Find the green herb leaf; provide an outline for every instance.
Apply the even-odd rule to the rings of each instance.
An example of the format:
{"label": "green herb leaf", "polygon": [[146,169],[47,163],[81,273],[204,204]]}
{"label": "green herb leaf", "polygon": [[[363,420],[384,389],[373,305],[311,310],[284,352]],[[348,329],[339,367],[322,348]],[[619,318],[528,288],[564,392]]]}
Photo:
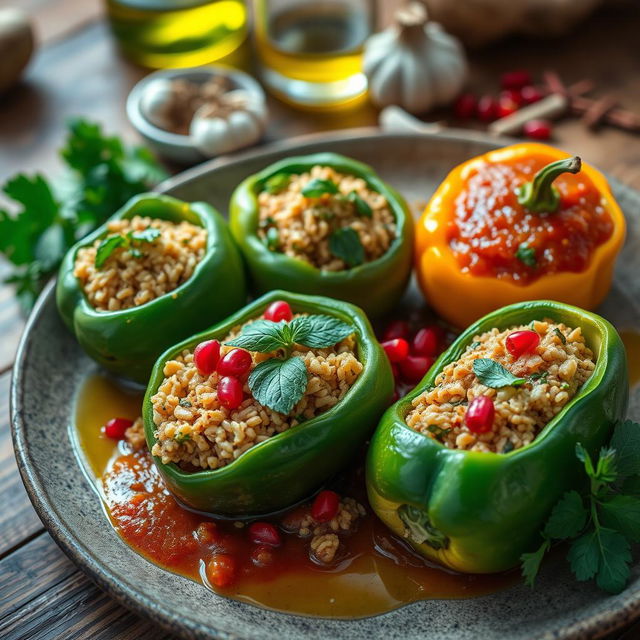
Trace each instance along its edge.
{"label": "green herb leaf", "polygon": [[520,558],[522,565],[522,574],[525,580],[525,584],[533,588],[542,561],[545,554],[548,550],[550,546],[550,541],[545,539],[538,549],[534,552],[522,554]]}
{"label": "green herb leaf", "polygon": [[354,332],[353,326],[342,321],[335,317],[321,314],[313,314],[315,315],[299,316],[293,319],[290,323],[293,342],[299,344],[312,348],[323,348],[332,346],[343,340]]}
{"label": "green herb leaf", "polygon": [[121,235],[113,235],[107,237],[102,240],[97,249],[94,263],[96,268],[100,269],[116,249],[125,245],[126,241],[125,237]]}
{"label": "green herb leaf", "polygon": [[518,248],[516,254],[516,258],[521,262],[527,266],[533,268],[537,267],[537,261],[535,248],[529,247],[527,243],[521,243]]}
{"label": "green herb leaf", "polygon": [[636,498],[640,498],[640,476],[634,475],[625,478],[621,486],[621,490],[623,494],[632,496]]}
{"label": "green herb leaf", "polygon": [[630,420],[626,420],[617,424],[612,437],[610,445],[616,452],[616,464],[618,473],[620,477],[625,477],[633,475],[640,475],[640,425]]}
{"label": "green herb leaf", "polygon": [[556,327],[553,330],[554,334],[558,337],[563,345],[567,344],[567,340],[564,334]]}
{"label": "green herb leaf", "polygon": [[305,184],[301,191],[302,195],[306,197],[313,198],[319,197],[325,194],[336,194],[340,192],[336,184],[330,180],[320,179],[316,178],[311,180]]}
{"label": "green herb leaf", "polygon": [[278,251],[280,243],[279,233],[277,228],[272,226],[267,229],[266,234],[263,240],[264,243],[270,251]]}
{"label": "green herb leaf", "polygon": [[474,350],[481,346],[481,342],[477,341],[475,341],[471,343],[468,348],[470,350]]}
{"label": "green herb leaf", "polygon": [[538,384],[542,384],[546,383],[549,373],[547,370],[542,372],[536,372],[532,374],[528,377],[529,381],[533,382],[537,382]]}
{"label": "green herb leaf", "polygon": [[603,447],[600,451],[598,462],[596,468],[594,479],[602,483],[608,484],[614,482],[618,476],[617,472],[616,457],[616,453],[614,449],[607,447]]}
{"label": "green herb leaf", "polygon": [[373,214],[373,212],[369,204],[360,196],[354,191],[352,191],[345,197],[348,201],[353,203],[357,212],[359,215],[371,218]]}
{"label": "green herb leaf", "polygon": [[175,434],[174,439],[177,443],[182,443],[186,441],[191,440],[191,435],[188,433],[186,433],[179,432]]}
{"label": "green herb leaf", "polygon": [[577,443],[575,450],[576,457],[584,464],[586,474],[591,478],[595,480],[595,471],[590,455],[581,443]]}
{"label": "green herb leaf", "polygon": [[636,542],[640,542],[640,501],[637,497],[630,495],[615,495],[610,498],[600,503],[600,520],[604,526],[619,532],[629,540]]}
{"label": "green herb leaf", "polygon": [[503,366],[495,360],[488,358],[479,358],[473,361],[473,371],[483,385],[493,388],[499,388],[507,386],[519,386],[525,383],[527,379],[516,377]]}
{"label": "green herb leaf", "polygon": [[428,425],[427,429],[430,433],[434,435],[436,439],[439,439],[451,431],[451,428],[443,428],[436,424]]}
{"label": "green herb leaf", "polygon": [[598,574],[597,572],[596,583],[601,589],[614,594],[621,592],[625,587],[630,575],[629,565],[632,559],[628,541],[623,535],[613,530],[602,527],[599,531],[599,549],[600,553]]}
{"label": "green herb leaf", "polygon": [[146,229],[138,231],[132,231],[127,234],[128,238],[131,242],[140,242],[153,243],[157,238],[161,236],[161,232],[159,229],[151,227],[146,228]]}
{"label": "green herb leaf", "polygon": [[343,227],[333,232],[329,238],[329,247],[332,254],[337,258],[342,260],[351,268],[362,264],[365,259],[365,252],[357,232],[352,227]]}
{"label": "green herb leaf", "polygon": [[567,557],[573,572],[579,581],[585,581],[595,577],[598,571],[600,560],[599,542],[596,532],[592,530],[578,538],[571,545]]}
{"label": "green herb leaf", "polygon": [[285,360],[273,358],[260,363],[253,369],[248,379],[248,384],[255,399],[262,404],[280,413],[289,414],[303,395],[307,385],[307,370],[302,360],[296,356]]}
{"label": "green herb leaf", "polygon": [[582,497],[574,490],[565,493],[554,507],[544,529],[544,535],[550,538],[559,539],[565,539],[575,537],[585,526],[588,516],[588,512],[583,503]]}
{"label": "green herb leaf", "polygon": [[285,321],[275,322],[269,320],[261,319],[246,325],[242,330],[241,334],[226,344],[262,353],[270,353],[278,349],[283,348],[288,349],[292,344],[292,340],[291,329]]}
{"label": "green herb leaf", "polygon": [[291,175],[286,173],[277,173],[266,180],[264,184],[264,190],[271,194],[277,194],[284,190],[289,184],[291,180]]}

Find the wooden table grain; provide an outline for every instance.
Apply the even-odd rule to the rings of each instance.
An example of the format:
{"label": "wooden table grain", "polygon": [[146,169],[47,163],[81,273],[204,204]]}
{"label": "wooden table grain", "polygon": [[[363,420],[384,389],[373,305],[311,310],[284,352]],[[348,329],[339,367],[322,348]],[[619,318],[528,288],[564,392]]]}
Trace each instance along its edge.
{"label": "wooden table grain", "polygon": [[[52,177],[62,169],[56,152],[64,140],[64,119],[78,114],[101,121],[107,129],[134,143],[137,139],[124,113],[124,101],[131,86],[148,72],[121,59],[111,38],[100,0],[0,0],[0,7],[18,4],[32,13],[40,45],[22,83],[8,94],[0,96],[0,183],[18,171],[41,172]],[[24,322],[10,287],[0,284],[0,639],[78,639],[161,640],[167,636],[152,623],[128,612],[102,592],[72,564],[49,537],[29,503],[14,461],[9,425],[8,394],[13,357]],[[480,92],[496,92],[498,73],[514,67],[528,68],[537,75],[546,69],[555,69],[568,84],[586,77],[593,79],[601,93],[608,92],[628,108],[640,113],[640,57],[637,40],[640,29],[640,12],[636,0],[608,5],[565,39],[544,41],[510,40],[472,55],[470,88]],[[608,127],[589,134],[578,120],[565,120],[556,127],[555,143],[584,157],[626,183],[640,188],[640,138]],[[266,142],[306,133],[377,124],[377,111],[368,103],[349,113],[323,115],[300,112],[270,98],[271,117]],[[231,61],[250,68],[254,60],[248,44]],[[640,625],[635,625],[613,636],[625,640],[640,637]],[[9,266],[0,262],[0,279],[6,275]],[[393,2],[385,2],[383,8],[387,14]]]}

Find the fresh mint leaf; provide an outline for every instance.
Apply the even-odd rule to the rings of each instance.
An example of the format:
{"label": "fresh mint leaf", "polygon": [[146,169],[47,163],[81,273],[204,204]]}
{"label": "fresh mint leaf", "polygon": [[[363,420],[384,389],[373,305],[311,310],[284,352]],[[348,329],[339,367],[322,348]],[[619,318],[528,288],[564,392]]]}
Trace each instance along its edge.
{"label": "fresh mint leaf", "polygon": [[227,343],[228,345],[262,353],[270,353],[278,349],[283,348],[287,349],[292,345],[291,334],[291,329],[285,321],[275,322],[269,320],[261,319],[244,326],[240,335]]}
{"label": "fresh mint leaf", "polygon": [[124,236],[120,235],[113,235],[107,237],[102,240],[97,249],[94,263],[96,268],[101,269],[108,259],[117,248],[122,247],[126,244],[126,240]]}
{"label": "fresh mint leaf", "polygon": [[132,231],[128,233],[128,239],[132,242],[141,242],[152,243],[161,236],[161,232],[159,229],[151,227],[146,228],[146,229],[138,231]]}
{"label": "fresh mint leaf", "polygon": [[354,329],[351,325],[344,322],[335,317],[321,314],[313,314],[315,315],[299,316],[293,319],[290,324],[292,332],[292,338],[293,342],[312,348],[324,348],[332,346],[340,342],[353,333]]}
{"label": "fresh mint leaf", "polygon": [[537,262],[536,253],[535,249],[531,247],[526,243],[521,243],[518,248],[516,252],[516,258],[525,265],[529,267],[533,268],[537,267]]}
{"label": "fresh mint leaf", "polygon": [[595,583],[602,589],[613,594],[621,592],[625,587],[630,575],[629,565],[632,559],[628,541],[621,533],[602,526],[599,530],[599,548],[600,552],[599,567]]}
{"label": "fresh mint leaf", "polygon": [[583,503],[583,500],[577,491],[572,490],[565,493],[554,507],[544,529],[544,535],[553,539],[565,539],[575,537],[585,526],[588,516],[588,512]]}
{"label": "fresh mint leaf", "polygon": [[286,173],[277,173],[266,180],[264,184],[264,190],[271,194],[277,194],[281,192],[286,189],[289,184],[291,180],[291,175]]}
{"label": "fresh mint leaf", "polygon": [[522,565],[522,574],[525,580],[525,584],[531,587],[533,587],[543,559],[550,546],[550,540],[545,539],[538,549],[534,552],[522,554],[520,558]]}
{"label": "fresh mint leaf", "polygon": [[351,268],[361,265],[365,259],[365,254],[364,249],[357,232],[352,227],[344,227],[334,231],[329,237],[329,248],[332,254],[337,258],[342,260]]}
{"label": "fresh mint leaf", "polygon": [[339,193],[338,186],[331,180],[321,179],[315,178],[306,183],[302,189],[301,192],[303,196],[311,198],[316,198],[326,194],[335,194]]}
{"label": "fresh mint leaf", "polygon": [[566,345],[567,341],[566,336],[556,327],[554,327],[553,331],[554,333],[560,340],[563,345]]}
{"label": "fresh mint leaf", "polygon": [[600,561],[600,550],[598,538],[595,530],[591,530],[575,540],[571,545],[567,556],[572,570],[574,574],[579,581],[584,581],[594,578],[598,572]]}
{"label": "fresh mint leaf", "polygon": [[307,370],[302,360],[296,356],[284,360],[277,358],[272,358],[258,364],[252,371],[248,379],[248,384],[255,399],[263,405],[283,414],[289,414],[305,392],[307,384]]}
{"label": "fresh mint leaf", "polygon": [[640,500],[637,496],[617,494],[606,500],[600,502],[600,519],[603,525],[613,530],[617,531],[633,542],[640,542]]}
{"label": "fresh mint leaf", "polygon": [[634,422],[629,420],[616,424],[610,445],[616,452],[616,464],[619,476],[624,477],[635,475],[640,475],[640,424]]}
{"label": "fresh mint leaf", "polygon": [[617,477],[616,452],[614,449],[607,447],[603,447],[600,451],[598,462],[596,468],[594,479],[602,483],[609,484],[615,481]]}
{"label": "fresh mint leaf", "polygon": [[355,205],[355,208],[358,215],[371,218],[373,214],[373,212],[369,204],[360,196],[355,191],[351,191],[346,197],[347,200]]}
{"label": "fresh mint leaf", "polygon": [[473,361],[473,371],[483,385],[492,388],[501,388],[507,386],[520,386],[526,382],[526,378],[519,378],[515,376],[503,366],[495,360],[488,358],[479,358]]}

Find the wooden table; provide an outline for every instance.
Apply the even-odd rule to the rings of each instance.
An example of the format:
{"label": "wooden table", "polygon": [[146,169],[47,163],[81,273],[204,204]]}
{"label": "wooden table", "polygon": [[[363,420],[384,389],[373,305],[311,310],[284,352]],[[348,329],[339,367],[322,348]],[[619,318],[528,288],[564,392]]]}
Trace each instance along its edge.
{"label": "wooden table", "polygon": [[[106,128],[132,141],[137,140],[124,114],[124,100],[131,86],[147,72],[123,60],[114,48],[99,0],[0,0],[0,7],[18,4],[33,12],[41,46],[22,84],[10,93],[0,97],[0,183],[18,171],[39,171],[52,176],[61,169],[56,152],[63,142],[65,117],[81,115],[104,122]],[[0,285],[0,638],[77,638],[160,639],[166,636],[150,623],[125,610],[94,586],[61,552],[43,528],[27,498],[14,461],[9,429],[8,392],[12,361],[24,321],[9,287]],[[514,67],[527,68],[537,74],[546,69],[556,69],[568,84],[586,77],[593,79],[601,92],[611,92],[628,108],[640,113],[640,57],[637,39],[640,32],[640,12],[633,0],[599,12],[569,38],[558,41],[509,41],[472,55],[471,89],[495,93],[498,73]],[[566,120],[556,128],[556,143],[596,164],[624,182],[640,188],[640,139],[609,127],[591,135],[577,120]],[[368,104],[343,116],[304,114],[270,99],[272,117],[267,135],[269,141],[316,131],[377,124],[377,111]],[[639,624],[614,637],[630,639],[640,636]],[[245,46],[236,59],[245,66],[251,58],[250,46]],[[0,264],[0,276],[5,274],[8,266]],[[385,2],[384,9],[388,13],[391,2]]]}

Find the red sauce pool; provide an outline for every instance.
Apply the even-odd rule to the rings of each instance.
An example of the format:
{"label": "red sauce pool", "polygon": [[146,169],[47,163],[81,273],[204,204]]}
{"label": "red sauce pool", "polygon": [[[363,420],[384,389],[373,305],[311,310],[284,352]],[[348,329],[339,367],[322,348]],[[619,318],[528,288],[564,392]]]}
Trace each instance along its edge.
{"label": "red sauce pool", "polygon": [[[368,509],[354,532],[344,539],[344,551],[333,566],[320,566],[309,558],[308,540],[283,532],[283,546],[273,550],[273,561],[267,566],[258,566],[250,559],[255,546],[249,539],[246,525],[203,517],[180,507],[166,489],[147,452],[133,453],[122,444],[118,446],[100,433],[101,424],[114,415],[135,418],[139,413],[141,397],[121,389],[105,376],[94,376],[87,381],[78,401],[76,425],[79,448],[99,485],[112,523],[116,530],[133,549],[167,570],[186,576],[227,597],[286,612],[327,617],[359,617],[379,614],[417,600],[440,598],[464,598],[482,595],[507,587],[520,579],[517,573],[488,576],[462,575],[431,566],[413,552],[374,516],[366,501],[362,467],[358,466],[336,489],[343,495],[355,497]],[[223,588],[215,587],[207,581],[206,565],[217,552],[232,556],[236,571],[234,582]],[[278,526],[283,517],[270,520]],[[210,536],[197,535],[199,528]]]}
{"label": "red sauce pool", "polygon": [[[462,270],[479,276],[490,276],[507,279],[525,285],[543,275],[560,272],[579,272],[585,270],[596,247],[605,242],[613,233],[613,220],[602,204],[601,196],[591,181],[583,172],[576,174],[562,174],[553,183],[562,196],[559,210],[552,214],[537,214],[528,211],[518,203],[515,191],[518,186],[531,180],[535,173],[555,159],[542,155],[535,155],[502,162],[498,164],[488,163],[481,165],[468,179],[465,187],[455,201],[455,213],[447,231],[448,242]],[[521,243],[535,250],[536,267],[529,266],[516,257]]]}

